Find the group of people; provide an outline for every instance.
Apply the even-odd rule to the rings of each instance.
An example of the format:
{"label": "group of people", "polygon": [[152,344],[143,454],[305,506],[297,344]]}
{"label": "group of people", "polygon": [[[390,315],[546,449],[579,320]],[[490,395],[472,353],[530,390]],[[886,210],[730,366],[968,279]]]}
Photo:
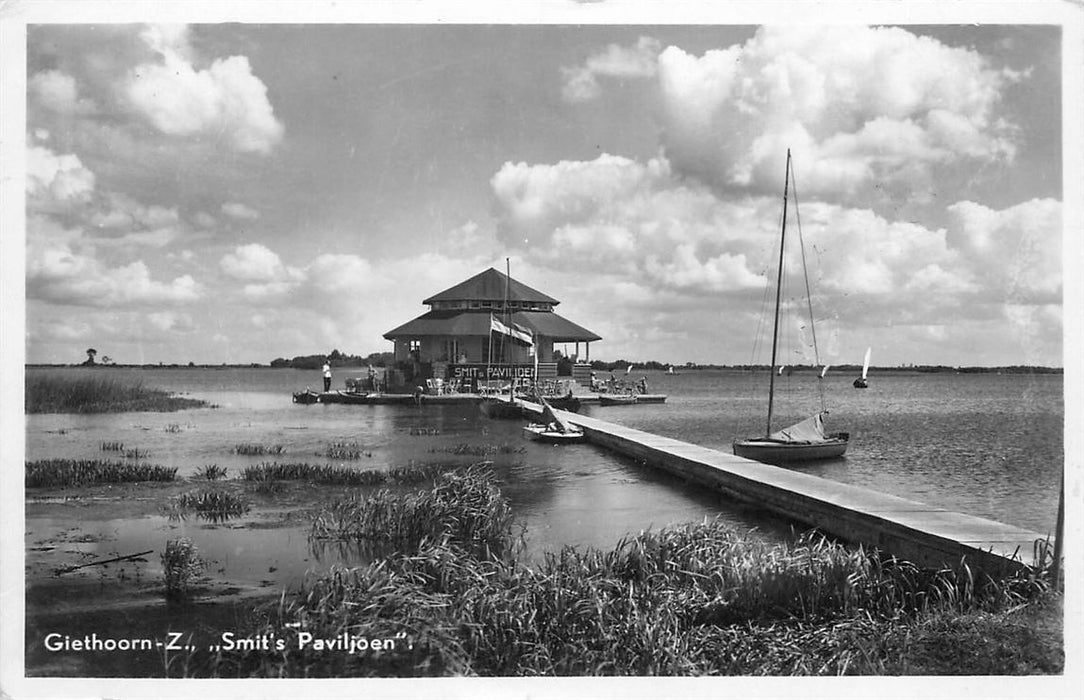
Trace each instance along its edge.
{"label": "group of people", "polygon": [[[605,382],[605,389],[607,393],[616,393],[627,386],[624,382],[619,382],[612,371],[609,378]],[[593,370],[590,375],[590,387],[591,391],[599,392],[602,391],[603,385],[598,379],[596,374]],[[641,394],[648,394],[648,388],[646,376],[642,376],[635,384],[636,391]]]}
{"label": "group of people", "polygon": [[[324,393],[329,392],[331,388],[332,373],[331,370],[330,359],[326,359],[322,368]],[[376,372],[371,365],[368,367],[367,380],[367,388],[372,391],[377,391],[377,385]]]}

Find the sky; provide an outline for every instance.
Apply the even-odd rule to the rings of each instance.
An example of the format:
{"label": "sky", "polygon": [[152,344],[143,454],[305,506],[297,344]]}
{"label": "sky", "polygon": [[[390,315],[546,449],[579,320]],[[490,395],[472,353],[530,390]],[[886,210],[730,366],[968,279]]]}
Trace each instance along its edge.
{"label": "sky", "polygon": [[[874,365],[1063,365],[1063,254],[1062,27],[1042,24],[882,24],[643,23],[559,24],[307,24],[301,12],[288,23],[29,23],[26,42],[25,321],[27,363],[78,363],[89,346],[118,363],[267,363],[276,358],[339,351],[363,355],[392,349],[382,334],[426,311],[422,300],[507,259],[514,278],[562,301],[557,312],[603,337],[591,346],[591,359],[736,364],[757,361],[777,250],[787,149],[795,164],[788,237],[802,231],[821,363],[859,363],[870,346]],[[807,325],[785,315],[789,361],[812,362]],[[788,270],[800,270],[801,250],[789,247]],[[802,304],[800,279],[783,296]]]}

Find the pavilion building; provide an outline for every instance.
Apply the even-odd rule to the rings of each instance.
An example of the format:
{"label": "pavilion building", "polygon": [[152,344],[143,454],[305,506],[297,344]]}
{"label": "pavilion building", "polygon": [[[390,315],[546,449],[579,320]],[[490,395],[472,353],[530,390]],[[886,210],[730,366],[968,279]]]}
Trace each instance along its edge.
{"label": "pavilion building", "polygon": [[429,308],[428,312],[384,334],[384,338],[393,341],[396,365],[411,367],[415,376],[459,380],[462,385],[475,387],[480,383],[506,381],[513,377],[532,377],[537,364],[539,381],[558,377],[555,344],[574,345],[574,352],[568,352],[573,363],[573,378],[586,384],[590,371],[590,342],[602,340],[600,336],[558,315],[553,309],[561,302],[491,268],[423,301]]}

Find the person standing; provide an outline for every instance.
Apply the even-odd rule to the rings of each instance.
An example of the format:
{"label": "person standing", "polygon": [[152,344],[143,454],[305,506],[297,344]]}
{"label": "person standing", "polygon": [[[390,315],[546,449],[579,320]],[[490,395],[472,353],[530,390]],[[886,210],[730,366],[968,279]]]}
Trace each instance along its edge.
{"label": "person standing", "polygon": [[329,392],[331,387],[331,368],[329,360],[325,360],[325,363],[323,365],[323,379],[324,393]]}

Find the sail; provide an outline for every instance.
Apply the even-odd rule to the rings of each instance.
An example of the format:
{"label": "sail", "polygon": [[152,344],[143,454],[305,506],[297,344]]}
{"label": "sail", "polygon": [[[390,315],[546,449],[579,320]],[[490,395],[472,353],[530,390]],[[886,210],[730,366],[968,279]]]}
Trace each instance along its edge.
{"label": "sail", "polygon": [[818,413],[793,425],[773,433],[769,437],[773,440],[788,442],[822,442],[826,440],[824,430],[822,413]]}
{"label": "sail", "polygon": [[570,432],[571,428],[568,423],[561,419],[552,409],[548,402],[547,403],[544,398],[538,397],[543,408],[542,418],[545,423],[554,425],[557,431],[563,433]]}
{"label": "sail", "polygon": [[867,350],[865,354],[861,378],[866,379],[869,367],[870,360],[871,354],[871,348],[867,348]]}

